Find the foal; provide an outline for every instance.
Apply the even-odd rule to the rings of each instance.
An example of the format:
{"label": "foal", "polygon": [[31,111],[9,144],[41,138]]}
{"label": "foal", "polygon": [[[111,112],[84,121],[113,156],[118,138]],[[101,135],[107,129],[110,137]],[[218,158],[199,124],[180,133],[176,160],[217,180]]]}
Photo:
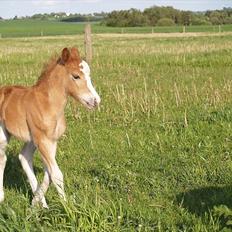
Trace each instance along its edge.
{"label": "foal", "polygon": [[[3,181],[3,177],[6,160],[5,149],[9,140],[11,135],[25,142],[23,149],[19,155],[19,159],[27,176],[34,195],[32,204],[42,203],[43,207],[48,207],[44,196],[52,180],[60,196],[65,200],[63,177],[62,173],[59,168],[55,158],[56,154],[57,141],[65,131],[66,127],[64,114],[64,110],[67,102],[67,97],[70,96],[79,101],[85,106],[90,109],[96,107],[100,102],[100,98],[92,85],[90,77],[90,70],[88,64],[83,60],[81,60],[78,50],[75,48],[63,48],[61,55],[58,59],[52,59],[44,69],[40,77],[35,85],[30,87],[14,86],[5,86],[0,89],[0,201],[4,201]],[[40,152],[45,169],[44,178],[41,185],[39,186],[33,170],[33,154],[37,148]]]}

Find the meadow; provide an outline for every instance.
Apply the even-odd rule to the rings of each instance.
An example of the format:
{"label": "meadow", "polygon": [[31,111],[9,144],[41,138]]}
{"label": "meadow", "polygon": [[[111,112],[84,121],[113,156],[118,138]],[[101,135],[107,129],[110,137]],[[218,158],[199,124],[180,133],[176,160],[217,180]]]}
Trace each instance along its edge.
{"label": "meadow", "polygon": [[[0,209],[0,231],[212,231],[230,231],[232,222],[232,125],[232,38],[232,34],[211,35],[199,37],[160,37],[143,35],[139,36],[132,35],[93,35],[94,59],[91,66],[93,81],[102,99],[101,105],[97,111],[88,111],[70,99],[66,109],[67,131],[58,144],[57,160],[64,175],[67,203],[60,201],[54,187],[50,188],[46,194],[50,209],[32,208],[30,204],[32,197],[30,187],[17,157],[23,144],[12,138],[7,150],[8,159],[4,178],[5,200]],[[64,46],[78,46],[83,55],[83,35],[36,38],[13,38],[0,40],[0,85],[14,84],[31,85],[37,80],[43,65],[53,54],[59,53]],[[35,161],[35,170],[40,181],[44,175],[38,152]]]}
{"label": "meadow", "polygon": [[[3,21],[0,21],[0,33],[2,38],[19,37],[45,36],[64,35],[71,35],[82,34],[84,30],[85,23],[71,23],[55,21],[44,20],[7,20]],[[160,26],[152,27],[109,27],[102,25],[98,23],[92,23],[92,29],[93,33],[155,33],[166,33],[183,32],[183,26],[176,26],[158,27]],[[199,26],[186,26],[184,30],[187,32],[211,32],[211,33],[232,31],[232,25],[220,25],[222,26],[214,25],[201,25]]]}

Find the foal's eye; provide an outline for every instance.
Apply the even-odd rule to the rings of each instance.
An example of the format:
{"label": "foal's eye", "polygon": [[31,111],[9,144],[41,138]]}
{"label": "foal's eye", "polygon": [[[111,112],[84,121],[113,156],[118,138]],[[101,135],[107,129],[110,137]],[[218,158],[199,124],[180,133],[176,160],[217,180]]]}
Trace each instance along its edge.
{"label": "foal's eye", "polygon": [[72,75],[75,80],[80,79],[80,77],[81,76],[77,75],[72,74]]}

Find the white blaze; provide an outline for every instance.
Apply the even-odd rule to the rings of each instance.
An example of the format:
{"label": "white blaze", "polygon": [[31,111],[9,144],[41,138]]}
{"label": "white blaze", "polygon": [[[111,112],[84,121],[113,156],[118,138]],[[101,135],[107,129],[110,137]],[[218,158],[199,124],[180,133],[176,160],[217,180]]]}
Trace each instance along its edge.
{"label": "white blaze", "polygon": [[88,64],[83,60],[82,61],[79,65],[83,67],[80,69],[83,73],[87,82],[87,86],[89,90],[96,100],[97,104],[99,104],[101,100],[100,97],[93,86],[91,81],[90,74],[90,69]]}

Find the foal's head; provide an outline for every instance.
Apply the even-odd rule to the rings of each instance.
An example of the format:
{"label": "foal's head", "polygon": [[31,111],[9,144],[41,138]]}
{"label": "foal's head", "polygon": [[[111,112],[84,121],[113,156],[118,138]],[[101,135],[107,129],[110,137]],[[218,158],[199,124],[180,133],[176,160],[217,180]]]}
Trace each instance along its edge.
{"label": "foal's head", "polygon": [[67,49],[69,48],[63,48],[60,60],[60,64],[65,68],[67,87],[66,85],[67,93],[70,95],[74,98],[79,101],[85,106],[90,109],[91,109],[97,106],[100,102],[100,98],[93,86],[91,82],[89,65],[83,60],[80,57],[78,50],[75,48]]}

